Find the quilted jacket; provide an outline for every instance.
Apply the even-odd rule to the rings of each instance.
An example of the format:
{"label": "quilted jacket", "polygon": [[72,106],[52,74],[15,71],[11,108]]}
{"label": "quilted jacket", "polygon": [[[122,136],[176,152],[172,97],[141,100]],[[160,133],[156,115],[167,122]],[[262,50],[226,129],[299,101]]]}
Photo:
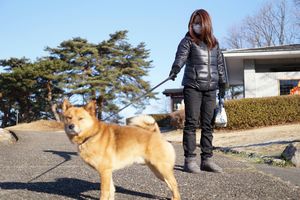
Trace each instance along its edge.
{"label": "quilted jacket", "polygon": [[178,73],[185,64],[184,77],[183,75],[182,85],[191,87],[196,88],[202,91],[217,90],[219,85],[226,83],[225,70],[224,66],[223,57],[218,45],[213,48],[209,50],[204,42],[200,42],[199,45],[192,41],[192,39],[188,32],[185,37],[181,41],[178,46],[176,54],[175,60],[172,66],[172,71]]}

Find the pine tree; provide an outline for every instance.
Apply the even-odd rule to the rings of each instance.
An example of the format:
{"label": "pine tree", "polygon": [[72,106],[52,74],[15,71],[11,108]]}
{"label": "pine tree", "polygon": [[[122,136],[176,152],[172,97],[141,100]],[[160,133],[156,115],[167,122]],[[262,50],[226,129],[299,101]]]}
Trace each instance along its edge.
{"label": "pine tree", "polygon": [[[46,47],[51,56],[41,58],[34,62],[30,62],[28,58],[12,58],[5,60],[0,60],[0,66],[4,72],[0,74],[0,118],[2,122],[1,126],[15,125],[18,112],[19,122],[28,122],[42,118],[45,119],[53,118],[60,120],[58,104],[59,105],[65,97],[76,99],[82,98],[82,104],[86,103],[88,100],[95,99],[98,106],[98,117],[103,119],[114,114],[115,114],[110,120],[118,121],[120,118],[118,110],[125,105],[133,101],[150,90],[150,84],[143,78],[148,75],[148,71],[151,67],[151,61],[148,61],[150,51],[146,49],[144,43],[133,46],[127,42],[127,31],[119,31],[110,35],[109,39],[96,44],[90,43],[86,40],[78,37],[70,40],[64,41],[56,48]],[[155,94],[151,92],[144,99],[140,99],[132,105],[142,110],[151,98],[155,98]]]}
{"label": "pine tree", "polygon": [[58,109],[58,105],[62,103],[62,99],[64,94],[64,90],[61,84],[64,80],[64,76],[60,75],[62,71],[69,67],[64,61],[51,57],[45,57],[38,60],[35,64],[36,78],[35,76],[36,82],[36,98],[40,105],[44,103],[45,104],[42,110],[47,113],[48,113],[48,117],[52,118],[54,117],[57,121],[61,121]]}
{"label": "pine tree", "polygon": [[[58,48],[47,48],[51,55],[62,60],[67,63],[70,68],[61,73],[65,78],[64,86],[70,95],[80,95],[85,103],[88,99],[95,99],[98,106],[98,117],[102,119],[112,114],[116,114],[113,119],[118,121],[119,117],[117,111],[123,106],[132,101],[141,94],[145,94],[150,88],[150,84],[142,79],[148,75],[148,70],[151,66],[151,61],[146,61],[149,57],[149,51],[145,49],[145,44],[141,43],[134,47],[127,42],[126,31],[119,31],[110,35],[110,39],[95,45],[82,38],[76,38],[62,42]],[[147,104],[150,98],[155,98],[154,93],[150,93],[147,97],[136,103],[135,106],[141,108]]]}
{"label": "pine tree", "polygon": [[1,106],[0,108],[3,113],[2,120],[2,126],[13,125],[16,121],[16,114],[19,113],[19,118],[21,122],[25,122],[30,121],[35,118],[34,107],[34,102],[33,98],[34,94],[33,86],[35,83],[34,76],[34,72],[32,63],[30,63],[28,59],[24,58],[20,59],[13,58],[6,60],[0,60],[0,65],[8,71],[0,74],[0,90],[2,94],[1,102]]}

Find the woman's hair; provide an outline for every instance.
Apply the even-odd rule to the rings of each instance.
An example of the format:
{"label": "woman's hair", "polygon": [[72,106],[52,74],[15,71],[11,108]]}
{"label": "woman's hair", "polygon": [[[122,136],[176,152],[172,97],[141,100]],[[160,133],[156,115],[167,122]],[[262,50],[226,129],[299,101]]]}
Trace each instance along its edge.
{"label": "woman's hair", "polygon": [[[207,45],[208,49],[211,49],[216,46],[218,42],[217,41],[213,34],[212,24],[211,19],[207,11],[203,9],[201,9],[194,11],[191,16],[188,27],[189,33],[192,38],[193,41],[198,44],[202,41]],[[193,23],[197,15],[200,17],[201,21],[201,27],[202,25],[201,34],[197,36],[193,30]]]}

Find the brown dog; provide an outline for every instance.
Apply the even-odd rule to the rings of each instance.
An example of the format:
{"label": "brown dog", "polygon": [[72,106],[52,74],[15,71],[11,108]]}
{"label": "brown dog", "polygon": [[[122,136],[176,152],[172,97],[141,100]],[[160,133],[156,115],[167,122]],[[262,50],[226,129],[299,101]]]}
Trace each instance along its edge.
{"label": "brown dog", "polygon": [[114,124],[110,124],[102,122],[97,119],[95,114],[96,110],[96,106],[94,100],[83,107],[73,107],[68,100],[64,100],[62,107],[63,111],[65,130],[70,140],[78,145],[79,153],[83,160],[99,172],[101,179],[101,192],[100,199],[104,200],[108,199],[110,200],[114,199],[114,194],[115,190],[112,178],[112,171],[123,168],[134,163],[143,161],[154,173],[158,178],[166,182],[172,193],[172,200],[179,200],[180,196],[176,180],[173,171],[175,160],[175,152],[173,146],[162,138],[158,127],[154,119],[149,116],[142,116],[133,118],[129,126],[122,126]]}

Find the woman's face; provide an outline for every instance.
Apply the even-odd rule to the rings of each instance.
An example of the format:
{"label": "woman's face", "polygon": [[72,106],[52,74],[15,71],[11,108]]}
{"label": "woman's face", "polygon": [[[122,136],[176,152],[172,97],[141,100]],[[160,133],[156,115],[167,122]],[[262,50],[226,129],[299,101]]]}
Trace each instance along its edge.
{"label": "woman's face", "polygon": [[201,19],[199,15],[196,15],[194,19],[193,24],[197,24],[201,25]]}
{"label": "woman's face", "polygon": [[202,34],[201,33],[202,26],[201,25],[201,20],[200,16],[196,15],[198,16],[195,16],[192,26],[192,28],[195,34],[196,33],[198,35]]}

